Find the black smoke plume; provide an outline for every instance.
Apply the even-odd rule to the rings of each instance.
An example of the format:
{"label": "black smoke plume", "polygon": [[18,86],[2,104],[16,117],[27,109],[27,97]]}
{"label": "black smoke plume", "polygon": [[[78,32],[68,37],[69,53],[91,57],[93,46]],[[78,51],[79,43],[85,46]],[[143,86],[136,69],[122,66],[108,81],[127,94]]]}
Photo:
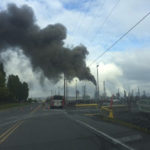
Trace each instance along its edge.
{"label": "black smoke plume", "polygon": [[85,46],[81,45],[75,47],[71,49],[64,47],[64,43],[63,41],[66,37],[66,28],[61,24],[49,25],[42,29],[35,23],[35,17],[33,12],[31,8],[25,5],[19,8],[14,4],[9,4],[6,10],[0,12],[0,52],[4,51],[11,47],[16,47],[21,48],[26,56],[29,57],[33,68],[35,69],[40,68],[45,76],[51,79],[59,80],[61,78],[61,74],[65,74],[66,78],[70,80],[75,77],[77,77],[81,80],[88,80],[96,84],[95,79],[91,74],[89,69],[90,68],[86,67],[85,59],[88,52]]}

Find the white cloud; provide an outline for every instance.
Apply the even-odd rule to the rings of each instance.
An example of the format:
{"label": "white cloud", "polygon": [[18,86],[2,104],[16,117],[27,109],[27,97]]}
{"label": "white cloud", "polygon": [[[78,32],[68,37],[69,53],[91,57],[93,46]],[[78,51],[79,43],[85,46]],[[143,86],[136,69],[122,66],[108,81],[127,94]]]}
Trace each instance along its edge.
{"label": "white cloud", "polygon": [[32,96],[39,97],[45,96],[43,97],[50,95],[49,89],[51,89],[53,85],[51,82],[46,79],[44,81],[44,86],[42,87],[40,82],[41,72],[39,71],[33,71],[31,65],[31,64],[28,58],[23,54],[21,50],[16,49],[16,51],[10,49],[6,51],[2,53],[1,53],[0,57],[3,61],[5,65],[5,70],[7,74],[7,77],[12,74],[17,75],[19,76],[20,80],[28,83],[30,91],[29,95]]}
{"label": "white cloud", "polygon": [[[103,22],[108,15],[110,11],[117,1],[118,0],[107,1],[103,0],[99,0],[89,1],[85,4],[85,11],[81,11],[80,8],[72,9],[66,9],[63,4],[69,3],[75,1],[65,0],[57,0],[53,1],[45,0],[47,1],[42,0],[38,1],[39,0],[15,0],[17,1],[9,0],[1,0],[1,9],[6,9],[6,5],[9,3],[15,3],[19,6],[26,4],[33,8],[36,16],[38,25],[44,27],[49,24],[51,24],[59,22],[65,25],[68,31],[68,35],[65,41],[66,45],[76,45],[82,43],[86,45],[90,53],[87,60],[87,64],[90,64],[91,61],[98,56],[119,37],[125,32],[149,11],[150,1],[146,0],[130,0],[120,1],[118,5],[110,17],[105,24],[102,29],[100,28]],[[101,59],[103,63],[99,64],[102,68],[102,72],[100,72],[101,86],[102,90],[102,81],[106,79],[106,83],[112,88],[108,90],[109,94],[114,86],[114,92],[117,88],[124,89],[135,88],[139,86],[148,90],[150,84],[149,77],[149,55],[150,57],[149,48],[149,42],[150,34],[149,36],[150,17],[149,17],[144,21],[136,28],[124,39],[115,47],[119,52],[112,51],[107,54]],[[18,58],[17,53],[11,54],[14,58],[6,66],[8,72],[10,73],[15,72],[20,75],[23,80],[25,78],[29,81],[34,81],[38,92],[33,92],[35,96],[36,93],[40,93],[41,89],[34,80],[35,76],[32,70],[29,66],[29,61],[25,61],[24,55],[22,58]],[[92,73],[96,76],[96,63],[91,67]],[[132,50],[134,46],[141,47],[140,50]],[[75,82],[74,81],[70,84],[70,88],[74,86]],[[49,82],[44,86],[48,87]],[[14,68],[10,67],[13,63]],[[88,85],[93,88],[93,85]],[[63,86],[61,81],[60,85]],[[119,51],[121,50],[127,50],[125,51]],[[131,50],[128,50],[129,47]]]}
{"label": "white cloud", "polygon": [[[120,80],[122,78],[123,74],[122,69],[114,63],[108,62],[106,64],[102,63],[99,64],[98,70],[99,78],[99,83],[101,95],[103,92],[103,81],[107,82],[106,83],[107,89],[106,87],[107,93],[107,94],[111,95],[112,93],[116,93],[116,92],[118,89],[119,88],[122,93],[124,89],[123,85]],[[97,79],[97,70],[96,65],[93,65],[90,67],[92,71],[92,74],[94,74],[96,79]]]}
{"label": "white cloud", "polygon": [[150,84],[150,65],[149,67],[150,61],[149,57],[150,55],[150,47],[145,48],[133,49],[119,52],[111,52],[111,57],[108,61],[108,63],[113,61],[115,65],[119,67],[122,71],[122,75],[117,79],[123,84],[121,85],[127,90],[133,90],[131,89],[137,90],[138,86],[139,87],[144,90],[146,90],[149,94]]}

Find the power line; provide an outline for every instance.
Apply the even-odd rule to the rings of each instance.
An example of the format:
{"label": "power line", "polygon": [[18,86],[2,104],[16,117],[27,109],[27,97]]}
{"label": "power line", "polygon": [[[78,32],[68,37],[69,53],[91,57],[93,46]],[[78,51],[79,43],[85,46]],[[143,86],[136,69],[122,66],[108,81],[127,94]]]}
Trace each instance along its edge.
{"label": "power line", "polygon": [[[99,12],[100,15],[102,11],[105,4],[107,0],[103,0],[105,1],[102,3],[100,10],[101,9]],[[93,29],[96,24],[96,22],[94,22],[91,26]],[[88,31],[89,27],[88,29],[87,27],[86,32],[87,30],[86,35],[90,34],[89,33],[89,29]]]}
{"label": "power line", "polygon": [[[80,12],[78,24],[77,22],[76,27],[74,27],[73,34],[74,35],[76,33],[80,26],[81,22],[83,22],[83,21],[85,18],[87,14],[88,13],[81,14],[81,12]],[[94,0],[90,0],[85,10],[85,12],[87,12],[91,5],[93,1]]]}
{"label": "power line", "polygon": [[[100,32],[101,32],[105,24],[108,20],[110,16],[111,16],[113,12],[116,8],[120,1],[121,0],[118,0],[116,4],[113,6],[108,15],[109,16],[106,16],[105,20],[103,22],[100,27]],[[94,40],[93,38],[92,42]]]}
{"label": "power line", "polygon": [[101,57],[113,47],[121,40],[131,31],[138,25],[147,17],[150,15],[150,12],[149,12],[143,17],[133,26],[126,32],[117,40],[110,46],[99,56],[88,66],[90,66]]}
{"label": "power line", "polygon": [[[109,13],[104,20],[100,27],[100,33],[97,35],[100,35],[105,24],[108,20],[112,14],[114,12],[112,11],[116,11],[115,10],[118,5],[120,1],[121,0],[118,0],[116,4],[115,2],[115,4],[112,8]],[[92,42],[94,39],[96,38],[92,38]],[[95,37],[97,37],[96,35]]]}

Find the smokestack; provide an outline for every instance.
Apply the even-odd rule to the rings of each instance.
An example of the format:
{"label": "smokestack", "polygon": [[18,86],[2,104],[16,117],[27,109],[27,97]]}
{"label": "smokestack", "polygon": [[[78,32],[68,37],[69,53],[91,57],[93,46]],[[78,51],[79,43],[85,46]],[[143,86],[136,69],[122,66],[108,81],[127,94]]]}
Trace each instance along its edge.
{"label": "smokestack", "polygon": [[35,23],[35,17],[32,9],[26,5],[19,8],[14,4],[9,4],[6,10],[0,12],[0,52],[5,51],[9,48],[15,49],[16,48],[22,49],[24,54],[30,59],[33,69],[41,69],[45,77],[58,81],[62,76],[60,75],[65,74],[66,79],[71,80],[75,77],[77,77],[81,80],[88,80],[95,84],[96,82],[94,76],[90,73],[90,69],[86,65],[85,60],[88,53],[87,49],[84,45],[80,45],[72,48],[68,48],[64,47],[64,41],[66,37],[66,28],[61,24],[49,25],[42,29]]}

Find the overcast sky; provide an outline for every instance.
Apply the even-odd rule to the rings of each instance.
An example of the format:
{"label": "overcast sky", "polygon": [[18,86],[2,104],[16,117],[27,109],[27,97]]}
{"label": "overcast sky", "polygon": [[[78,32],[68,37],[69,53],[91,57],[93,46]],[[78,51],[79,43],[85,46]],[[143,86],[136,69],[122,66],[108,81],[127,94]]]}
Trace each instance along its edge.
{"label": "overcast sky", "polygon": [[[89,52],[86,61],[91,70],[92,74],[96,77],[96,65],[99,64],[100,93],[103,93],[102,86],[103,81],[106,81],[106,88],[109,95],[114,92],[117,92],[118,87],[121,91],[125,90],[129,91],[133,90],[136,92],[138,87],[142,90],[146,90],[147,93],[150,93],[150,28],[150,16],[148,17],[131,32],[99,60],[90,65],[96,57],[98,57],[105,50],[116,40],[146,14],[150,11],[150,0],[77,0],[14,0],[0,0],[0,11],[6,9],[8,3],[14,3],[19,7],[25,4],[32,8],[36,17],[36,22],[42,29],[49,24],[62,23],[67,29],[67,37],[65,41],[65,45],[71,47],[81,43],[85,45]],[[59,86],[62,92],[63,82],[61,81],[55,85],[46,79],[41,87],[39,82],[40,74],[33,72],[30,62],[27,57],[23,55],[21,51],[13,52],[10,50],[1,54],[1,58],[9,60],[5,64],[5,69],[8,75],[13,73],[19,75],[21,79],[28,82],[30,87],[30,96],[49,96],[51,90],[58,92],[58,88]],[[78,82],[78,86],[81,91],[82,85],[86,84],[88,93],[93,94],[95,87],[89,82]],[[75,94],[74,89],[75,81],[68,83],[70,95]]]}

